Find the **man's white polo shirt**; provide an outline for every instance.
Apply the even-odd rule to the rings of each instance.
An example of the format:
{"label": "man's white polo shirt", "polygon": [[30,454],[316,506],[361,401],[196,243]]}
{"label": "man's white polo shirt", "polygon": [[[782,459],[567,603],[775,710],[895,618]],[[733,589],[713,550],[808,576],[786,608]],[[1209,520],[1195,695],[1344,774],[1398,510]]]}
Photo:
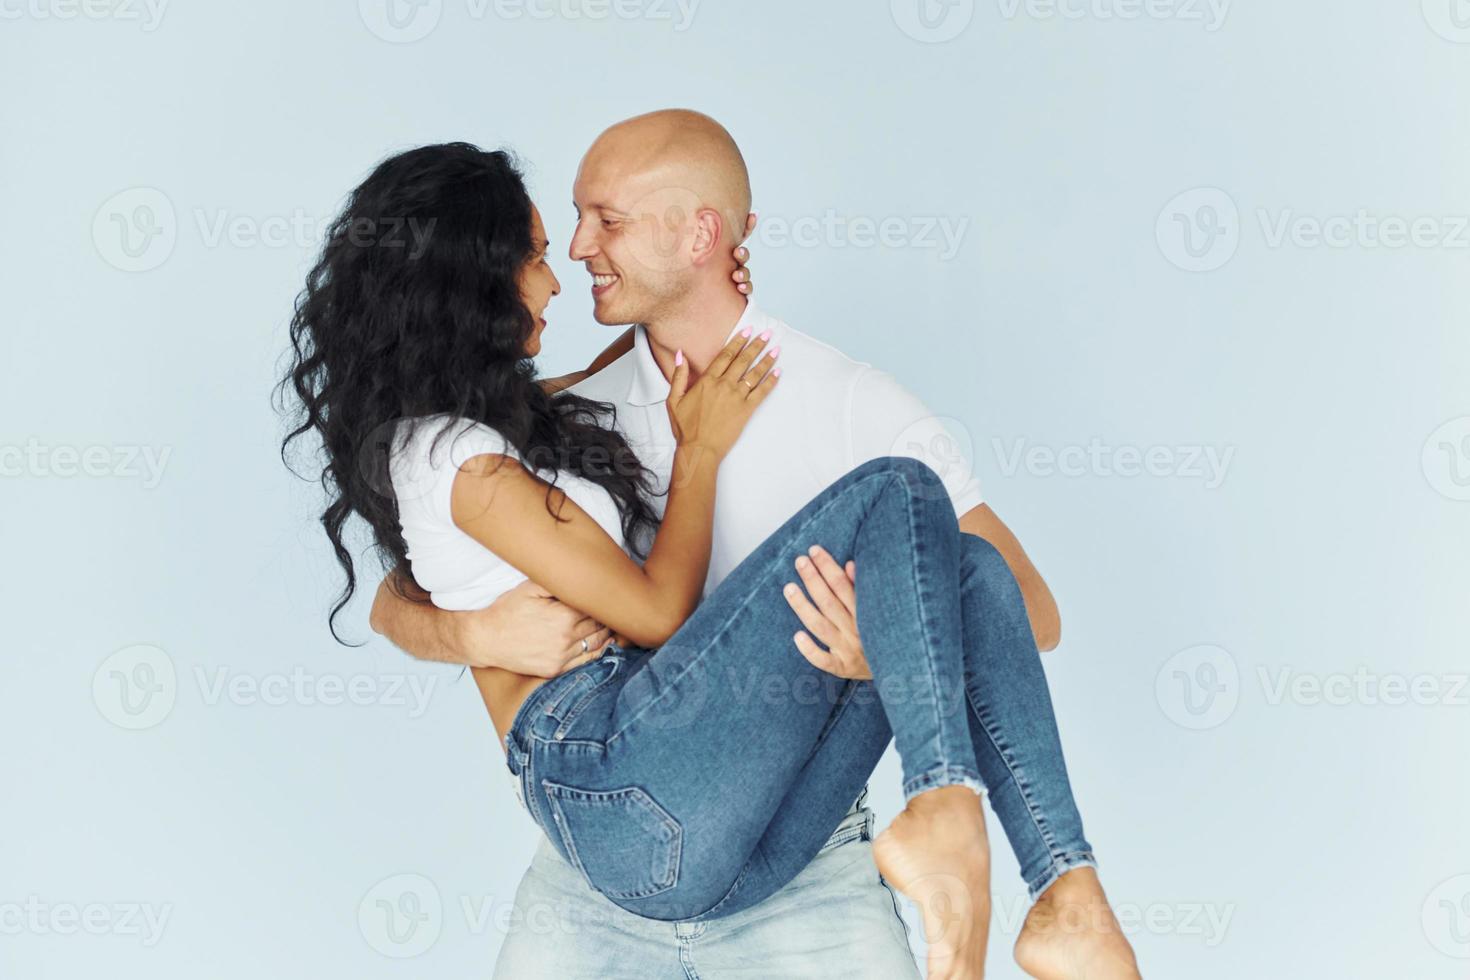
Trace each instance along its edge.
{"label": "man's white polo shirt", "polygon": [[[756,412],[719,469],[711,560],[705,590],[707,596],[746,556],[822,490],[859,464],[884,455],[918,457],[942,477],[958,517],[984,501],[965,451],[937,417],[889,374],[858,361],[766,314],[750,303],[728,336],[749,325],[754,336],[769,328],[773,333],[769,346],[780,345],[781,382]],[[570,388],[573,393],[616,405],[619,427],[642,462],[656,474],[660,491],[667,489],[676,446],[665,405],[669,384],[653,357],[644,329],[638,326],[633,349],[594,376]],[[661,513],[666,498],[661,495],[652,504]]]}

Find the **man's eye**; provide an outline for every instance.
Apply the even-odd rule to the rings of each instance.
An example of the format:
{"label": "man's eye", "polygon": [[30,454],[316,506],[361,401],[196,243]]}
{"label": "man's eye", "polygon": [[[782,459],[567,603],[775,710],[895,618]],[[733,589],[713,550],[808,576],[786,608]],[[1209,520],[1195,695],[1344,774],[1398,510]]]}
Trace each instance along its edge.
{"label": "man's eye", "polygon": [[612,219],[602,219],[601,224],[602,222],[603,227],[608,228],[615,226],[617,222]]}

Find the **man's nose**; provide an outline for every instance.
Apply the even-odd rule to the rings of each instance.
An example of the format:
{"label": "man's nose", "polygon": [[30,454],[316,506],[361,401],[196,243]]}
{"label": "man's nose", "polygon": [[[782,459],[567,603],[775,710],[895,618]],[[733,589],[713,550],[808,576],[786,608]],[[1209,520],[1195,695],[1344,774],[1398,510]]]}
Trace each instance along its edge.
{"label": "man's nose", "polygon": [[584,221],[579,221],[573,234],[569,248],[569,257],[575,261],[583,261],[596,253],[595,244],[591,233]]}
{"label": "man's nose", "polygon": [[558,278],[553,271],[551,274],[551,295],[554,296],[559,295],[561,288]]}

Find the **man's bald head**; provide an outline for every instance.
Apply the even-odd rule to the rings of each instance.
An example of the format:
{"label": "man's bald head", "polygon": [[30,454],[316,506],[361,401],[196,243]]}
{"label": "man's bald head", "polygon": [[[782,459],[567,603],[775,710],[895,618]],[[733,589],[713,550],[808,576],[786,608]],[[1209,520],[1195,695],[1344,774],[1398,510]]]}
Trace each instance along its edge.
{"label": "man's bald head", "polygon": [[674,188],[691,193],[701,206],[718,210],[725,224],[724,233],[731,246],[745,237],[745,221],[752,203],[749,176],[743,156],[731,135],[720,123],[705,114],[686,109],[667,109],[636,116],[611,126],[597,138],[583,159],[579,175],[595,176],[600,188],[614,185],[641,196]]}
{"label": "man's bald head", "polygon": [[601,323],[649,323],[684,318],[695,308],[720,317],[724,306],[745,302],[729,281],[735,266],[732,251],[753,229],[749,179],[744,159],[730,134],[714,119],[692,110],[663,110],[627,119],[602,132],[582,159],[572,191],[579,221],[570,246],[571,259],[583,262],[594,278],[594,315]]}

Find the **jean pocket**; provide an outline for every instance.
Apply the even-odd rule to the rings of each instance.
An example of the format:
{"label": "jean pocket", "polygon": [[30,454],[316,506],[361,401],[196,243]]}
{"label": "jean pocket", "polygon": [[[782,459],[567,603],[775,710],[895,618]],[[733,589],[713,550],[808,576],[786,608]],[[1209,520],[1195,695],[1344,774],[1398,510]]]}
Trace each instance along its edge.
{"label": "jean pocket", "polygon": [[611,899],[638,899],[657,895],[673,887],[678,881],[683,827],[642,788],[628,787],[607,791],[589,791],[545,780],[541,781],[567,857],[593,889]]}

